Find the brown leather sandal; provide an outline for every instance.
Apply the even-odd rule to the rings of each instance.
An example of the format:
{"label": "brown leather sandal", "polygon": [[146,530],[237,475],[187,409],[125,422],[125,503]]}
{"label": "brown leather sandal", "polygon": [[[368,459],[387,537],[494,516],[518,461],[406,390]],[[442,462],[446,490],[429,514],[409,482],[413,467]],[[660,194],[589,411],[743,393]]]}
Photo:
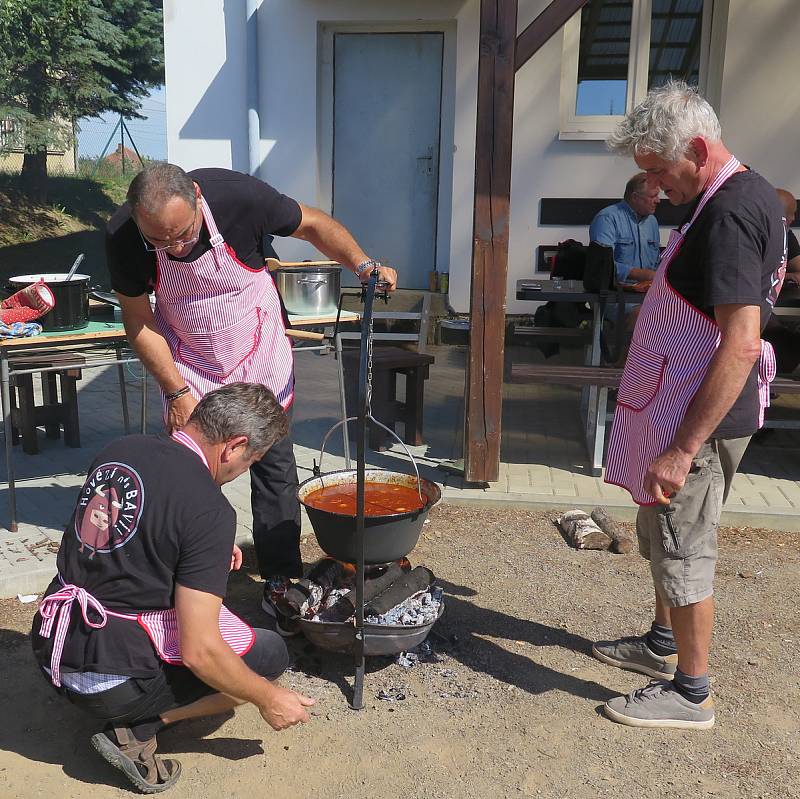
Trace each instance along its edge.
{"label": "brown leather sandal", "polygon": [[179,761],[172,759],[156,758],[157,739],[155,735],[146,741],[138,741],[128,728],[121,727],[106,730],[91,737],[91,744],[105,760],[123,772],[133,785],[141,792],[147,794],[157,793],[166,790],[176,783],[182,773]]}

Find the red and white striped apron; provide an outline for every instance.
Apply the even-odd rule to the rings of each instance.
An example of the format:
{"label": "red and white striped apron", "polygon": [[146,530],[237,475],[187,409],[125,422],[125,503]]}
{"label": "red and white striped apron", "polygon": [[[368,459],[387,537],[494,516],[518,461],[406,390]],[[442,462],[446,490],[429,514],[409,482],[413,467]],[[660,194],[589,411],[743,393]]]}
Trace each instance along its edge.
{"label": "red and white striped apron", "polygon": [[[707,203],[725,181],[739,169],[740,162],[732,157],[705,191],[691,219],[679,230],[672,231],[652,285],[647,293],[637,320],[619,388],[608,451],[605,481],[626,488],[639,505],[655,505],[657,500],[643,489],[644,476],[651,464],[670,446],[687,410],[703,380],[720,342],[721,335],[717,323],[686,301],[668,282],[667,272],[688,231]],[[774,352],[770,344],[762,340],[758,379],[760,412],[759,427],[763,425],[764,410],[769,404],[769,385],[776,372]]]}
{"label": "red and white striped apron", "polygon": [[[273,280],[266,270],[253,270],[241,262],[219,232],[208,204],[201,196],[201,208],[212,248],[193,262],[172,261],[163,250],[156,252],[157,268],[155,317],[168,344],[177,368],[196,399],[223,385],[239,381],[260,383],[271,389],[284,409],[290,405],[293,398],[293,354],[286,334],[279,297]],[[165,419],[169,405],[164,401]]]}
{"label": "red and white striped apron", "polygon": [[[61,674],[60,665],[63,648],[69,628],[73,601],[78,601],[84,623],[92,629],[101,629],[106,626],[108,616],[135,622],[146,632],[157,654],[162,661],[172,665],[182,665],[179,630],[175,608],[131,614],[115,612],[104,607],[101,602],[81,587],[67,583],[58,575],[63,587],[41,601],[38,611],[42,618],[39,634],[48,639],[56,627],[50,665],[52,683],[57,687],[61,687]],[[237,655],[242,656],[249,651],[255,640],[255,632],[249,625],[222,605],[220,611],[218,624],[221,636]],[[173,434],[173,438],[194,451],[208,468],[207,459],[198,445],[186,434],[181,431]],[[90,610],[96,615],[95,619],[90,618]]]}

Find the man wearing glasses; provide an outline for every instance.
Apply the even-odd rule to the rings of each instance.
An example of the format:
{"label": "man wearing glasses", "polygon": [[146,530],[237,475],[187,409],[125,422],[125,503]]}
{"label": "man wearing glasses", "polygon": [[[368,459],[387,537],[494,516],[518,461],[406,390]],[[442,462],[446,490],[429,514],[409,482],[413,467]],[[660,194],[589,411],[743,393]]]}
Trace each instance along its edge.
{"label": "man wearing glasses", "polygon": [[654,215],[660,193],[657,187],[649,186],[646,173],[640,171],[627,182],[623,200],[600,211],[591,222],[589,233],[589,240],[613,249],[617,283],[634,283],[652,281],[659,258],[659,225]]}
{"label": "man wearing glasses", "polygon": [[[166,427],[171,431],[182,429],[199,399],[219,386],[238,381],[262,383],[271,389],[284,409],[290,410],[294,392],[293,359],[275,283],[264,268],[265,244],[272,235],[303,238],[331,259],[350,268],[365,281],[376,266],[381,280],[396,288],[396,272],[371,260],[345,228],[322,211],[298,203],[256,178],[226,169],[199,169],[188,173],[172,164],[153,164],[144,169],[131,181],[126,202],[111,218],[106,229],[106,250],[112,286],[119,298],[128,340],[162,390]],[[253,535],[260,572],[265,581],[263,609],[275,616],[274,599],[288,584],[289,578],[302,576],[302,565],[299,548],[300,510],[296,495],[298,481],[291,437],[286,436],[251,467]],[[155,309],[151,308],[150,293],[155,294]],[[277,631],[292,634],[278,623]]]}

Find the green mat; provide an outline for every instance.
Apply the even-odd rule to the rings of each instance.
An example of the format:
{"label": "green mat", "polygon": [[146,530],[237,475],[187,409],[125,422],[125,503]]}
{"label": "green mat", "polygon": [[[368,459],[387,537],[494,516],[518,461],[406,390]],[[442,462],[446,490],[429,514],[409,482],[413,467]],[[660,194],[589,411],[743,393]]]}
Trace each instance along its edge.
{"label": "green mat", "polygon": [[124,327],[121,322],[91,321],[86,327],[77,329],[56,331],[46,331],[33,338],[37,338],[67,336],[73,334],[85,334],[109,331],[120,332],[124,332]]}

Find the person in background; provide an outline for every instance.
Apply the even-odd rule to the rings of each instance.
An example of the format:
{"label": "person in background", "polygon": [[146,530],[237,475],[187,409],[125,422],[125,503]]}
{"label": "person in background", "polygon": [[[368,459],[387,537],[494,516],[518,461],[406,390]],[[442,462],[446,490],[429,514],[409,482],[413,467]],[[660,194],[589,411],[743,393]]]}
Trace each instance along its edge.
{"label": "person in background", "polygon": [[790,276],[800,274],[800,244],[791,228],[795,220],[797,211],[797,201],[794,195],[786,189],[778,188],[776,190],[779,198],[784,208],[784,215],[787,232],[787,268],[786,272],[787,278],[796,283],[800,282],[800,277],[796,278]]}
{"label": "person in background", "polygon": [[[198,169],[188,173],[176,165],[163,163],[148,165],[130,182],[126,202],[112,217],[106,227],[106,250],[112,286],[119,299],[128,340],[161,389],[167,430],[182,430],[198,401],[209,391],[234,381],[260,382],[271,389],[284,409],[290,410],[294,396],[293,358],[277,288],[264,263],[271,235],[303,238],[331,259],[349,267],[364,282],[375,268],[391,290],[396,286],[396,271],[371,260],[343,226],[320,210],[304,206],[256,178],[226,169]],[[287,435],[250,468],[254,542],[259,570],[265,581],[262,608],[275,618],[278,631],[289,635],[297,631],[282,625],[273,600],[303,571],[300,550],[300,506],[296,495],[298,480],[291,436]],[[155,296],[155,311],[151,306],[150,295]]]}
{"label": "person in background", "polygon": [[156,758],[157,733],[169,723],[221,713],[247,701],[255,705],[264,719],[275,731],[309,720],[308,709],[315,702],[274,682],[290,663],[285,643],[273,630],[252,629],[223,606],[229,571],[240,568],[243,554],[235,544],[236,513],[219,488],[243,473],[288,431],[287,416],[268,387],[252,383],[235,383],[209,393],[198,403],[181,431],[154,436],[132,435],[111,443],[94,459],[59,547],[56,576],[48,588],[33,621],[32,644],[41,672],[59,694],[106,725],[91,741],[95,749],[144,793],[163,791],[181,776],[178,760]]}
{"label": "person in background", "polygon": [[617,283],[645,283],[653,279],[659,258],[659,226],[654,214],[659,198],[658,188],[648,184],[646,172],[638,172],[625,185],[624,199],[601,210],[592,220],[589,230],[589,241],[613,248]]}
{"label": "person in background", "polygon": [[724,501],[751,436],[762,424],[775,364],[771,346],[759,339],[780,289],[786,257],[783,212],[774,188],[761,176],[741,164],[724,145],[720,123],[711,105],[683,81],[671,81],[653,90],[621,122],[607,143],[614,152],[630,155],[673,205],[689,205],[684,223],[672,233],[638,318],[621,380],[608,451],[605,481],[626,488],[639,506],[636,523],[640,552],[648,560],[655,590],[655,619],[647,635],[594,643],[592,654],[609,665],[646,674],[657,681],[605,703],[605,715],[621,724],[651,728],[709,729],[716,721],[708,674],[709,653],[714,622],[714,578],[717,555],[717,530]]}
{"label": "person in background", "polygon": [[[773,313],[770,317],[762,337],[774,347],[778,373],[791,374],[800,363],[800,334],[797,323],[788,320]],[[800,284],[800,245],[794,233],[790,228],[795,218],[797,202],[794,196],[788,190],[779,188],[777,194],[784,209],[787,241],[787,263],[784,284],[796,285]],[[773,432],[773,428],[765,428],[758,433],[762,439],[765,434]]]}

